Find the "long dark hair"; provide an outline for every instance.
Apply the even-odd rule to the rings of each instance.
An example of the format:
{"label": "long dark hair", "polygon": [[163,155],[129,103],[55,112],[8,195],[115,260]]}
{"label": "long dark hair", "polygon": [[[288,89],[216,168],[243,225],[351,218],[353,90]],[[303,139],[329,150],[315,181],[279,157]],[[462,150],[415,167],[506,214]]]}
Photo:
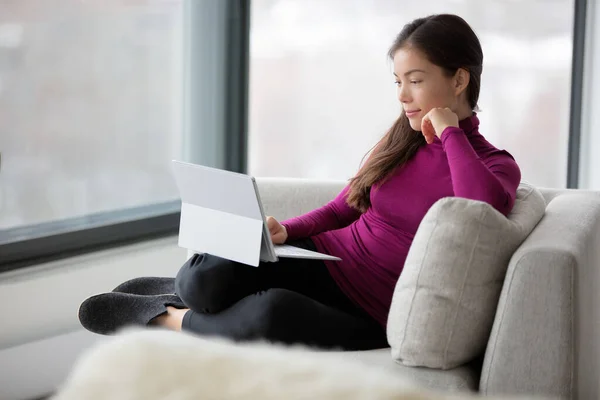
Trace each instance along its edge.
{"label": "long dark hair", "polygon": [[[408,46],[421,52],[432,63],[442,68],[449,76],[453,76],[459,68],[465,68],[470,74],[470,81],[466,90],[469,103],[472,109],[476,109],[479,96],[482,68],[483,54],[479,40],[469,25],[459,16],[448,14],[440,14],[417,19],[404,26],[396,38],[388,53],[389,58],[393,60],[395,53],[400,49]],[[370,193],[372,185],[385,179],[397,168],[405,164],[426,142],[422,134],[412,129],[406,116],[403,112],[384,136],[373,148],[370,156],[357,174],[350,181],[350,186],[346,200],[348,204],[362,212],[366,211],[370,205]]]}

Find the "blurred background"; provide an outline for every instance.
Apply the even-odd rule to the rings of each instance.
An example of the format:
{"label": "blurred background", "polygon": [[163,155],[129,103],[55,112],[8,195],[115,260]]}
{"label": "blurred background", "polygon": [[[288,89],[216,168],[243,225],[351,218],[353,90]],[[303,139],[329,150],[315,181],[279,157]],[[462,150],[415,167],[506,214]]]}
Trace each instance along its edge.
{"label": "blurred background", "polygon": [[177,197],[169,168],[169,160],[180,157],[182,132],[182,1],[142,1],[0,0],[0,150],[3,156],[0,171],[0,229],[15,227],[173,199]]}
{"label": "blurred background", "polygon": [[[389,0],[255,0],[251,1],[247,171],[253,175],[348,179],[355,173],[364,154],[384,134],[399,112],[387,49],[404,24],[415,18],[433,13],[450,12],[463,16],[477,32],[485,52],[480,105],[481,132],[496,146],[511,151],[523,169],[523,178],[540,186],[565,187],[573,37],[573,0],[435,0],[424,2]],[[46,0],[0,0],[0,150],[3,155],[0,176],[0,229],[4,229],[178,199],[178,194],[170,173],[170,160],[183,158],[184,130],[184,0]],[[190,135],[214,135],[218,133],[197,131]]]}
{"label": "blurred background", "polygon": [[382,136],[398,115],[399,109],[390,62],[386,58],[387,50],[404,24],[416,18],[431,14],[448,12],[462,16],[478,34],[484,51],[484,65],[480,102],[481,133],[496,146],[506,149],[513,154],[523,169],[524,178],[538,185],[560,187],[566,185],[566,152],[569,120],[570,76],[572,57],[573,1],[439,0],[417,2],[390,0],[254,0],[252,4],[250,92],[249,169],[255,175],[276,175],[327,178],[350,178],[355,172],[362,156]]}

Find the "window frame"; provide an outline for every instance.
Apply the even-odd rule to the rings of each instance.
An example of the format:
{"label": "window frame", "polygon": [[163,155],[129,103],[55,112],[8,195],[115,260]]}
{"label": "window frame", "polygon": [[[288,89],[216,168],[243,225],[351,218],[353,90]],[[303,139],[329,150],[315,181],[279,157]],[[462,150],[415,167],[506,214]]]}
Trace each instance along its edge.
{"label": "window frame", "polygon": [[[250,0],[186,0],[184,5],[185,62],[184,80],[187,84],[184,105],[184,143],[190,144],[185,157],[194,161],[201,161],[203,156],[209,156],[208,164],[242,173],[246,172],[248,79]],[[101,250],[178,234],[180,218],[180,200],[94,214],[45,223],[0,230],[0,273]],[[197,63],[207,59],[199,54],[206,49],[201,40],[190,40],[198,30],[211,35],[206,40],[213,42],[217,39],[226,46],[217,62],[227,79],[217,79],[212,89],[225,94],[214,107],[221,107],[223,121],[212,121],[214,129],[206,129],[191,111],[200,97],[206,90],[199,79],[192,79],[194,68],[203,67]],[[206,148],[206,142],[213,143],[209,154],[200,154],[200,147]],[[218,71],[212,64],[207,70]],[[206,16],[210,15],[218,17],[212,20]]]}
{"label": "window frame", "polygon": [[571,80],[570,108],[567,162],[567,188],[572,189],[576,189],[580,187],[580,167],[581,149],[584,81],[585,75],[585,59],[587,20],[588,4],[587,0],[574,0],[573,43],[572,57]]}

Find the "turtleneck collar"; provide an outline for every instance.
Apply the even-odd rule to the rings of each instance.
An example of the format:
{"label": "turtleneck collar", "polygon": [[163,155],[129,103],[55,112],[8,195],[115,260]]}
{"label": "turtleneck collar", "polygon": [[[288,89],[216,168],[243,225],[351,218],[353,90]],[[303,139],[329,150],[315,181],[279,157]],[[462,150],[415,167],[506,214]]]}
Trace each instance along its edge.
{"label": "turtleneck collar", "polygon": [[479,120],[476,113],[473,113],[473,115],[464,119],[459,121],[459,126],[467,135],[469,134],[478,128],[479,124]]}

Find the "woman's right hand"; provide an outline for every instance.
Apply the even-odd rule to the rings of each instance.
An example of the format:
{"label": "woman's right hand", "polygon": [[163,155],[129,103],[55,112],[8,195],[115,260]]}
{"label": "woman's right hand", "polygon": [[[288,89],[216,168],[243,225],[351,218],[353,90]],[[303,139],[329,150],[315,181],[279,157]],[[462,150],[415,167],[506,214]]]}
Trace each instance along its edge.
{"label": "woman's right hand", "polygon": [[288,236],[286,228],[277,221],[274,217],[268,216],[267,219],[267,226],[270,233],[272,242],[275,244],[283,244],[287,240]]}

